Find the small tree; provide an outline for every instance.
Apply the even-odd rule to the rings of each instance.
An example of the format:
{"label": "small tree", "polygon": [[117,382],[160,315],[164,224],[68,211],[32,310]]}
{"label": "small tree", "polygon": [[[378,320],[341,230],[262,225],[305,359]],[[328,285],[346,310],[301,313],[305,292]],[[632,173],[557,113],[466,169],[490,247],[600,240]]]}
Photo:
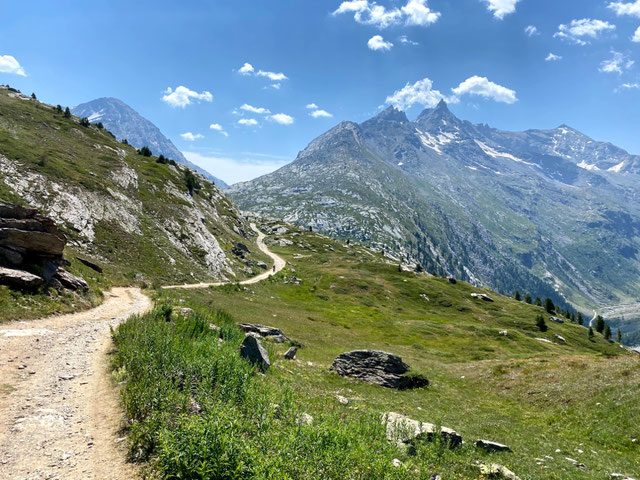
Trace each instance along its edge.
{"label": "small tree", "polygon": [[538,297],[537,296],[534,302],[535,305],[538,306],[542,306],[542,303],[540,298]]}
{"label": "small tree", "polygon": [[169,163],[168,159],[161,154],[156,161],[157,163],[162,164],[167,164]]}
{"label": "small tree", "polygon": [[88,127],[90,126],[90,122],[89,122],[88,118],[84,117],[80,119],[80,125],[84,127]]}
{"label": "small tree", "polygon": [[549,313],[553,313],[555,309],[555,306],[553,302],[550,298],[546,298],[544,303],[544,307],[548,314]]}
{"label": "small tree", "polygon": [[32,93],[31,96],[32,99],[37,100],[36,94],[34,93]]}
{"label": "small tree", "polygon": [[610,340],[612,336],[612,332],[610,326],[608,325],[606,325],[604,329],[604,337],[606,340]]}
{"label": "small tree", "polygon": [[517,289],[514,294],[514,298],[516,301],[520,301],[522,300],[520,292]]}
{"label": "small tree", "polygon": [[620,328],[618,328],[616,338],[618,343],[621,343],[622,341],[622,334]]}
{"label": "small tree", "polygon": [[71,113],[69,107],[67,106],[64,111],[64,116],[65,118],[69,118],[71,117]]}
{"label": "small tree", "polygon": [[62,107],[60,106],[62,105],[57,105],[55,108],[55,110],[57,114],[61,114],[63,111]]}
{"label": "small tree", "polygon": [[539,330],[543,332],[547,331],[547,326],[543,316],[542,315],[538,315],[536,318],[536,325],[539,329]]}
{"label": "small tree", "polygon": [[415,272],[418,273],[422,273],[424,270],[423,266],[419,263],[417,263],[415,268]]}
{"label": "small tree", "polygon": [[122,143],[125,145],[129,145],[129,143],[127,139],[126,138],[122,140]]}
{"label": "small tree", "polygon": [[595,325],[595,330],[599,333],[603,333],[605,328],[605,322],[602,316],[598,315],[596,318]]}
{"label": "small tree", "polygon": [[197,177],[192,173],[190,169],[185,169],[184,173],[184,177],[186,185],[190,195],[192,196],[200,190],[201,185]]}
{"label": "small tree", "polygon": [[143,156],[148,157],[152,156],[152,152],[149,148],[147,145],[144,146],[138,150],[138,154]]}
{"label": "small tree", "polygon": [[98,129],[103,129],[104,127],[103,123],[102,122],[98,122],[96,125]]}
{"label": "small tree", "polygon": [[532,304],[532,299],[531,295],[527,293],[524,298],[525,302],[528,304]]}
{"label": "small tree", "polygon": [[580,311],[579,313],[578,311],[577,322],[580,325],[584,325],[584,320],[582,315]]}
{"label": "small tree", "polygon": [[591,327],[589,327],[588,336],[590,340],[593,340],[594,334],[593,328]]}

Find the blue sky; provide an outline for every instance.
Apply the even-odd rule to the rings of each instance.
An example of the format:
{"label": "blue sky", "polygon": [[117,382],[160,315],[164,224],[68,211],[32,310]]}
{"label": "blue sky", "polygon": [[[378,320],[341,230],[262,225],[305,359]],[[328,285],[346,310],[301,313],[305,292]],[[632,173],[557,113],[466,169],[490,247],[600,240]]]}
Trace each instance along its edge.
{"label": "blue sky", "polygon": [[189,158],[230,183],[263,174],[290,161],[314,138],[342,120],[364,121],[389,103],[405,108],[410,119],[442,97],[449,101],[451,110],[461,118],[505,129],[552,128],[565,123],[599,140],[607,140],[634,153],[640,153],[640,0],[378,0],[335,1],[331,0],[135,1],[55,1],[5,2],[0,20],[0,83],[8,83],[53,104],[74,105],[102,96],[118,97],[155,123]]}

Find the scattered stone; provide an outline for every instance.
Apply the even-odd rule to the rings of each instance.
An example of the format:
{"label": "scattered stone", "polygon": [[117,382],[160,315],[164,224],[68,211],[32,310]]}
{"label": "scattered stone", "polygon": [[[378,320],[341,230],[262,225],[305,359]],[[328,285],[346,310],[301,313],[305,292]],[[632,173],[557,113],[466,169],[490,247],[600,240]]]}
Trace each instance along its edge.
{"label": "scattered stone", "polygon": [[511,449],[506,445],[495,442],[480,439],[475,442],[475,446],[488,452],[511,451]]}
{"label": "scattered stone", "polygon": [[471,295],[473,298],[477,298],[487,302],[494,302],[494,300],[492,298],[485,294],[481,293],[471,293]]}
{"label": "scattered stone", "polygon": [[392,465],[397,468],[401,467],[403,463],[403,462],[396,458],[395,457],[392,461]]}
{"label": "scattered stone", "polygon": [[274,327],[267,326],[259,324],[252,324],[246,323],[237,325],[247,334],[251,333],[256,334],[261,337],[274,340],[278,343],[283,343],[291,341],[281,330]]}
{"label": "scattered stone", "polygon": [[258,261],[257,264],[258,267],[265,270],[267,269],[267,265],[266,263],[262,261]]}
{"label": "scattered stone", "polygon": [[85,265],[98,273],[102,274],[103,273],[103,269],[98,265],[90,261],[80,257],[76,257],[76,259]]}
{"label": "scattered stone", "polygon": [[565,457],[565,459],[571,463],[577,468],[584,470],[586,470],[586,466],[578,461],[569,457]]}
{"label": "scattered stone", "polygon": [[358,379],[368,383],[377,384],[389,388],[395,388],[401,390],[424,387],[430,384],[426,378],[419,376],[407,376],[410,367],[403,362],[400,357],[386,352],[369,350],[356,350],[340,354],[331,365],[330,370],[336,371],[339,375]]}
{"label": "scattered stone", "polygon": [[279,240],[279,246],[282,247],[286,247],[291,245],[294,243],[291,241],[283,238]]}
{"label": "scattered stone", "polygon": [[553,334],[555,335],[553,336],[561,342],[566,344],[567,343],[565,338],[557,334]]}
{"label": "scattered stone", "polygon": [[306,413],[301,413],[297,418],[296,423],[299,425],[312,425],[314,420],[312,416],[311,415]]}
{"label": "scattered stone", "polygon": [[290,347],[284,355],[284,358],[290,360],[294,360],[297,353],[298,348],[296,347]]}
{"label": "scattered stone", "polygon": [[264,371],[271,366],[267,350],[265,348],[262,344],[261,341],[253,336],[246,336],[239,348],[239,352],[241,357],[246,359]]}
{"label": "scattered stone", "polygon": [[345,397],[340,395],[336,395],[336,398],[340,404],[347,405],[349,404],[349,400]]}
{"label": "scattered stone", "polygon": [[476,462],[476,466],[480,469],[480,473],[490,478],[499,478],[509,480],[520,480],[520,478],[513,472],[507,468],[501,465],[497,464],[487,464],[480,462]]}
{"label": "scattered stone", "polygon": [[18,366],[18,370],[19,369],[21,370],[26,368],[26,365],[22,364]]}
{"label": "scattered stone", "polygon": [[[173,309],[172,313],[174,313],[183,317],[189,317],[193,315],[194,314],[194,310],[188,307],[178,307]],[[209,327],[211,328],[212,323]]]}
{"label": "scattered stone", "polygon": [[62,375],[64,376],[59,376],[59,380],[71,380],[76,377],[73,375]]}
{"label": "scattered stone", "polygon": [[501,330],[500,332],[499,330],[499,335],[506,336],[508,336],[508,331],[506,330]]}
{"label": "scattered stone", "polygon": [[563,324],[564,322],[564,320],[558,317],[552,316],[548,319],[551,321],[557,323]]}
{"label": "scattered stone", "polygon": [[0,284],[8,286],[17,289],[31,291],[36,290],[46,283],[42,277],[24,271],[1,267],[0,268]]}
{"label": "scattered stone", "polygon": [[438,428],[435,424],[417,421],[395,412],[389,412],[383,416],[383,423],[386,424],[386,436],[388,441],[395,443],[400,447],[410,445],[417,440],[424,438],[428,441],[433,441],[435,436],[439,434],[443,440],[447,442],[450,448],[454,448],[458,446],[462,443],[462,437],[452,429],[445,427]]}
{"label": "scattered stone", "polygon": [[191,415],[197,415],[201,413],[202,412],[202,408],[200,404],[194,399],[190,397],[188,409],[188,413]]}
{"label": "scattered stone", "polygon": [[79,277],[73,275],[67,271],[60,267],[56,271],[52,277],[52,280],[58,282],[65,288],[74,291],[78,291],[87,292],[89,289],[89,287],[85,280]]}
{"label": "scattered stone", "polygon": [[617,473],[612,473],[610,476],[611,479],[618,480],[635,480],[635,479],[626,475],[621,474]]}
{"label": "scattered stone", "polygon": [[549,343],[554,343],[549,340],[544,338],[536,337],[535,339],[542,342]]}

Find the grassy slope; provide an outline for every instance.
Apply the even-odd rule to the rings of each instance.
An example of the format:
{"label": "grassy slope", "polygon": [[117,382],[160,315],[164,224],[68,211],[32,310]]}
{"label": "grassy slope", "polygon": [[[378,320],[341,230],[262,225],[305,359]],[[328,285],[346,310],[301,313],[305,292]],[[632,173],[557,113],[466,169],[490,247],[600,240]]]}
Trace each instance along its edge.
{"label": "grassy slope", "polygon": [[[160,225],[173,224],[179,229],[176,235],[190,235],[185,219],[194,208],[184,198],[186,190],[182,169],[156,163],[156,157],[143,157],[132,147],[119,143],[106,132],[95,127],[82,127],[76,117],[65,118],[50,106],[36,101],[10,97],[7,89],[0,91],[0,154],[20,165],[18,176],[36,175],[62,185],[65,190],[72,193],[87,192],[107,203],[117,203],[123,196],[142,208],[137,212],[141,234],[127,232],[117,221],[101,220],[95,222],[95,239],[88,244],[70,225],[60,224],[74,248],[68,247],[64,257],[72,261],[70,272],[85,275],[92,288],[92,295],[83,301],[72,296],[54,298],[44,295],[25,297],[0,286],[0,321],[18,318],[33,318],[59,311],[70,311],[99,300],[101,290],[115,284],[139,283],[143,280],[156,284],[202,281],[215,279],[202,263],[202,251],[192,247],[185,253],[174,246]],[[254,245],[254,235],[235,207],[212,183],[202,180],[202,189],[194,198],[195,204],[203,213],[205,226],[218,240],[238,278],[244,278],[250,275],[231,252],[234,242],[241,242],[250,247],[252,260],[268,260]],[[9,177],[7,172],[0,172],[0,199],[35,206],[9,186],[19,179]],[[121,167],[130,167],[138,177],[138,187],[119,185],[113,175]],[[98,275],[75,260],[76,254],[100,264],[104,269],[104,275]],[[37,204],[46,214],[58,195],[44,196],[37,198]],[[250,235],[247,239],[239,235],[233,227],[240,227]],[[256,266],[251,274],[259,272]],[[117,154],[124,151],[124,158]]]}
{"label": "grassy slope", "polygon": [[[602,478],[613,472],[640,474],[639,452],[640,429],[633,419],[639,416],[640,366],[637,356],[628,354],[619,345],[606,342],[598,333],[592,342],[585,327],[547,322],[549,330],[543,333],[535,327],[535,317],[544,310],[488,292],[496,303],[476,302],[469,294],[477,290],[466,284],[452,285],[442,279],[404,272],[357,247],[349,247],[318,235],[305,232],[284,236],[296,243],[288,247],[271,247],[289,261],[288,267],[273,280],[246,288],[222,287],[203,292],[172,292],[168,296],[211,309],[219,307],[231,313],[237,321],[257,322],[283,328],[288,335],[306,346],[299,353],[299,361],[284,365],[293,372],[286,377],[301,392],[312,409],[321,410],[333,392],[363,399],[355,404],[369,410],[382,412],[392,410],[458,430],[469,441],[482,437],[509,444],[516,453],[495,455],[495,460],[512,467],[522,478]],[[427,390],[396,392],[341,378],[327,371],[336,354],[355,348],[376,348],[396,353],[433,382]],[[589,466],[586,472],[578,470],[564,458],[575,458]],[[284,282],[292,274],[303,280],[300,286]],[[535,459],[547,455],[555,457],[539,465]],[[561,344],[554,335],[565,337],[567,344]],[[474,452],[464,461],[483,456]],[[497,334],[501,330],[508,330],[508,337]],[[549,339],[552,344],[539,341],[536,337]]]}

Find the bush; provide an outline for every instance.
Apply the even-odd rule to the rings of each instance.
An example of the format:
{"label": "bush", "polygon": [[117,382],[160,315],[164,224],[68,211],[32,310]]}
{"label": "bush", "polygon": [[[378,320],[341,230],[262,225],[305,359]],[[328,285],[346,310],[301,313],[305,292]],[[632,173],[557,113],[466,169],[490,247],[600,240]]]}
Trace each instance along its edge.
{"label": "bush", "polygon": [[189,193],[192,197],[196,192],[197,194],[202,187],[199,181],[199,179],[195,176],[191,170],[187,168],[184,171],[184,179]]}
{"label": "bush", "polygon": [[517,301],[521,301],[521,295],[519,291],[517,289],[514,294],[514,299]]}
{"label": "bush", "polygon": [[84,117],[80,119],[80,125],[84,127],[88,127],[90,126],[90,122],[89,122],[88,118]]}
{"label": "bush", "polygon": [[169,162],[169,160],[161,154],[157,159],[156,162],[160,164],[168,164]]}
{"label": "bush", "polygon": [[137,153],[145,157],[149,157],[152,156],[152,152],[149,148],[148,146],[144,146],[138,150]]}
{"label": "bush", "polygon": [[64,116],[65,118],[69,118],[71,117],[71,113],[69,107],[67,106],[64,111]]}
{"label": "bush", "polygon": [[547,326],[544,318],[542,315],[538,315],[536,318],[536,325],[539,329],[539,330],[543,332],[547,331]]}

